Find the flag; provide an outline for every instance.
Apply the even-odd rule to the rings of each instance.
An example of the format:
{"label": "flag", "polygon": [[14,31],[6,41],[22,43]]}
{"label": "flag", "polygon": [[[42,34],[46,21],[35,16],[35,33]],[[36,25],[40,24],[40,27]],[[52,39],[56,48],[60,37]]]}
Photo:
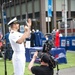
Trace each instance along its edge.
{"label": "flag", "polygon": [[48,17],[52,17],[52,0],[48,0]]}

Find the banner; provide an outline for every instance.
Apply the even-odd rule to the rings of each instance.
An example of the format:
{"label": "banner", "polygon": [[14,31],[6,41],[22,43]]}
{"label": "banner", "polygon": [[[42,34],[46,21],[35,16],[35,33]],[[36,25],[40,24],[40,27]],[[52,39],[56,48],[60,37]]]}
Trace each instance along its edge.
{"label": "banner", "polygon": [[52,0],[48,0],[48,17],[52,17]]}

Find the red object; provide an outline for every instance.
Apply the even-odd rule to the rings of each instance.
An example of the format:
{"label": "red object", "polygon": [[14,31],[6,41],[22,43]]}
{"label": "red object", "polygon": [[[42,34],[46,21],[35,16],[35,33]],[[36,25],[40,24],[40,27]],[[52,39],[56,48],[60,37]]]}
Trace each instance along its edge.
{"label": "red object", "polygon": [[0,42],[0,47],[3,46],[2,42]]}
{"label": "red object", "polygon": [[58,53],[56,56],[55,54],[55,58],[58,58],[59,57]]}
{"label": "red object", "polygon": [[60,42],[59,31],[57,31],[55,37],[55,47],[60,47]]}

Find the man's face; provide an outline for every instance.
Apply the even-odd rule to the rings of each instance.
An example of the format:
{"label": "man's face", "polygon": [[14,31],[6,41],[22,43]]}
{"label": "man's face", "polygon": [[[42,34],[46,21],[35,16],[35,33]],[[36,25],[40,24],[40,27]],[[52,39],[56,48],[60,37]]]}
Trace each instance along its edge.
{"label": "man's face", "polygon": [[16,24],[17,31],[19,28],[19,24]]}
{"label": "man's face", "polygon": [[19,24],[17,23],[15,24],[13,25],[15,25],[15,29],[18,30],[19,28]]}

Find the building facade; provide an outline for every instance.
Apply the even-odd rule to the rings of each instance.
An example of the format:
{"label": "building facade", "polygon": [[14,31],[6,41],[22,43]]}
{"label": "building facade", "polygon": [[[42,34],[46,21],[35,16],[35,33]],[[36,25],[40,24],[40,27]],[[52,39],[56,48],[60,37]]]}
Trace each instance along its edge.
{"label": "building facade", "polygon": [[[17,17],[18,20],[22,20],[27,18],[31,18],[32,20],[32,25],[33,23],[32,28],[33,29],[37,30],[38,29],[44,33],[44,34],[52,31],[53,27],[60,28],[63,34],[64,34],[64,28],[65,30],[64,23],[63,21],[62,23],[62,18],[64,14],[63,11],[65,10],[64,8],[65,0],[52,0],[52,17],[49,17],[48,16],[47,12],[48,10],[48,0],[11,0],[13,2],[9,2],[10,0],[0,0],[0,9],[1,7],[0,14],[0,28],[4,27],[3,26],[2,18],[3,20],[2,13],[2,6],[3,4],[3,9],[6,13],[6,16],[7,22],[11,19],[15,17]],[[67,32],[71,33],[72,31],[74,34],[75,30],[75,24],[74,20],[75,16],[75,10],[74,8],[75,0],[66,0],[67,12],[67,18],[69,18],[69,23],[68,21],[69,26],[68,27]],[[5,33],[8,31],[7,26],[8,25],[4,25],[5,27]],[[48,21],[48,17],[49,18],[49,19]],[[2,31],[3,33],[3,30]]]}

